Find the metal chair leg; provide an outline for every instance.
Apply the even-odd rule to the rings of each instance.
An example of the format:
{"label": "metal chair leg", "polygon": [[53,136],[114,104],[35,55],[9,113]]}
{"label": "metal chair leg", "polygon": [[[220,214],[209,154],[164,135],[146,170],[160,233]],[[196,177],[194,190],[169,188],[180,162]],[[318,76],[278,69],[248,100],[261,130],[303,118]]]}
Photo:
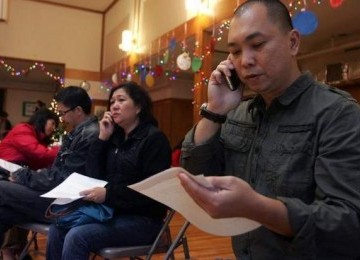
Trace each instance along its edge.
{"label": "metal chair leg", "polygon": [[[31,238],[30,238],[19,256],[19,260],[21,260],[25,257],[28,252],[30,246],[32,242],[37,241],[37,232],[32,231],[32,233]],[[37,247],[37,242],[35,246]]]}
{"label": "metal chair leg", "polygon": [[[187,243],[183,244],[184,246],[184,253],[186,258],[184,259],[190,259],[188,247],[186,238],[184,238],[184,234],[186,231],[186,230],[190,224],[190,222],[186,221],[180,230],[175,239],[172,243],[168,250],[164,259],[167,259],[165,260],[171,259],[171,255],[173,255],[174,250],[183,242],[185,241]],[[185,249],[186,247],[186,251]]]}

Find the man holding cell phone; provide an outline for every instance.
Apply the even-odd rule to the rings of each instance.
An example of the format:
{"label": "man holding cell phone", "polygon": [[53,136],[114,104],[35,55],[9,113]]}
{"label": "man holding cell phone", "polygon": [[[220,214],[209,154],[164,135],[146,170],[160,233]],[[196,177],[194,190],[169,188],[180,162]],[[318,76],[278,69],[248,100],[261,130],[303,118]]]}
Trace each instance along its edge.
{"label": "man holding cell phone", "polygon": [[[198,184],[184,174],[178,175],[183,187],[202,208],[214,218],[243,217],[255,220],[263,225],[258,229],[232,238],[233,248],[237,259],[354,259],[360,256],[360,168],[360,108],[356,101],[347,93],[314,81],[308,73],[301,73],[296,58],[299,49],[300,39],[298,31],[293,28],[287,7],[277,0],[248,0],[238,7],[230,24],[228,43],[230,55],[228,60],[222,61],[211,74],[208,86],[208,103],[202,106],[200,113],[203,117],[187,135],[182,145],[182,165],[193,174],[226,175],[222,177],[206,177],[214,189],[209,189]],[[242,88],[232,91],[227,85],[223,75],[230,77],[234,68],[242,82],[257,95],[246,101],[242,100]]]}

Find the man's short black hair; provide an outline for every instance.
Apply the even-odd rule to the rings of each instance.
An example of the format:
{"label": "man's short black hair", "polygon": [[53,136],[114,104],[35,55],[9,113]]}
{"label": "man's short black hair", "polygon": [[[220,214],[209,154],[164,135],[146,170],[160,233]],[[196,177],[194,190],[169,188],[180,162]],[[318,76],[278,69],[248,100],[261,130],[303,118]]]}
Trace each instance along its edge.
{"label": "man's short black hair", "polygon": [[75,86],[67,86],[69,87],[61,88],[57,93],[54,98],[57,102],[59,102],[72,109],[76,108],[77,106],[81,107],[85,114],[87,114],[87,115],[91,113],[91,108],[92,102],[88,94],[83,88]]}
{"label": "man's short black hair", "polygon": [[265,6],[267,10],[267,14],[269,19],[273,22],[279,25],[279,28],[284,32],[288,32],[294,29],[291,18],[289,12],[287,8],[281,1],[277,0],[249,0],[238,6],[238,7],[234,12],[234,17],[238,17],[242,15],[242,14],[246,9],[254,4],[260,4]]}

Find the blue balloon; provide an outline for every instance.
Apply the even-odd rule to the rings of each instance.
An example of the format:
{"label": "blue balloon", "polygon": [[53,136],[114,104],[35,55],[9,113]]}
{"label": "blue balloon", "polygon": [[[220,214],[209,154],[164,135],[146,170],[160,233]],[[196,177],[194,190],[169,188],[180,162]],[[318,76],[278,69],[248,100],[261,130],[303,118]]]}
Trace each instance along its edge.
{"label": "blue balloon", "polygon": [[294,28],[298,30],[299,31],[301,35],[309,35],[311,34],[317,29],[318,25],[318,20],[314,12],[308,11],[302,11],[295,14],[292,19],[293,24]]}
{"label": "blue balloon", "polygon": [[177,44],[176,39],[177,38],[172,38],[169,42],[168,47],[170,51],[174,51],[176,47],[176,42]]}

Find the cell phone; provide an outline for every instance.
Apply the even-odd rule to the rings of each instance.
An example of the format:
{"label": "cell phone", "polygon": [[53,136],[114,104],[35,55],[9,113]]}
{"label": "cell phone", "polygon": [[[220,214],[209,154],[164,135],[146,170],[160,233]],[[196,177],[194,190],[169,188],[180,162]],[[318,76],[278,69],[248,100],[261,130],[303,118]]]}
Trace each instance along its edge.
{"label": "cell phone", "polygon": [[231,69],[230,72],[231,72],[231,76],[229,77],[224,74],[223,75],[225,79],[226,83],[230,90],[234,91],[239,88],[239,87],[242,83],[235,70],[236,69]]}

